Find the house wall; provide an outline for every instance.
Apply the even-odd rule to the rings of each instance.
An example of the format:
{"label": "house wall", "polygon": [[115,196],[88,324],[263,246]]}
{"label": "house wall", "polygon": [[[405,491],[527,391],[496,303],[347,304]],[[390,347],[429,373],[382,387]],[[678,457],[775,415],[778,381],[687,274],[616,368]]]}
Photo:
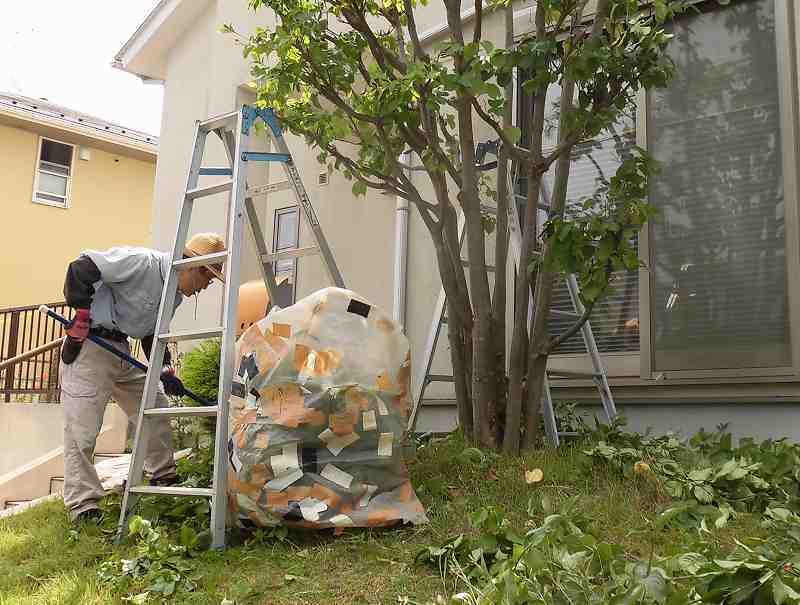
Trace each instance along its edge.
{"label": "house wall", "polygon": [[[85,249],[104,249],[117,245],[149,246],[151,242],[151,213],[155,162],[129,156],[124,153],[98,149],[81,137],[65,132],[44,131],[31,124],[24,128],[18,124],[7,123],[0,119],[0,189],[3,193],[3,242],[6,252],[0,259],[0,270],[4,276],[4,285],[0,290],[0,308],[59,301],[63,299],[63,284],[66,265]],[[70,205],[65,209],[32,202],[35,175],[38,159],[39,140],[41,133],[57,141],[89,147],[91,154],[89,161],[79,160],[77,151],[74,158]]]}
{"label": "house wall", "polygon": [[[161,153],[157,169],[153,215],[155,248],[171,249],[177,222],[179,200],[185,187],[196,120],[233,111],[244,102],[253,103],[256,97],[245,85],[249,80],[249,69],[232,37],[219,33],[221,23],[232,23],[244,33],[259,23],[245,7],[221,1],[211,4],[201,17],[178,39],[168,55],[161,137]],[[328,185],[318,185],[319,174],[327,171],[296,137],[287,135],[286,140],[291,149],[320,223],[332,249],[346,285],[386,309],[392,306],[391,284],[393,260],[394,198],[372,193],[365,198],[353,199],[351,185],[338,175],[332,175]],[[191,326],[218,325],[222,288],[217,283],[200,295],[197,309],[191,300],[184,303],[173,320],[172,329],[186,329]],[[226,223],[224,195],[199,200],[193,213],[189,231],[222,231]],[[330,284],[319,257],[305,257],[298,261],[297,298]],[[292,194],[286,191],[254,198],[265,239],[271,245],[273,234],[274,210],[295,204]],[[247,168],[249,187],[285,181],[283,170],[278,166],[253,163]],[[258,278],[260,273],[251,236],[246,228],[241,281]],[[228,165],[223,149],[215,136],[210,136],[203,164],[207,166]],[[301,220],[300,247],[311,246],[313,242],[309,228]],[[269,150],[269,144],[263,136],[253,136],[250,150]],[[200,184],[213,182],[210,177],[203,177]]]}

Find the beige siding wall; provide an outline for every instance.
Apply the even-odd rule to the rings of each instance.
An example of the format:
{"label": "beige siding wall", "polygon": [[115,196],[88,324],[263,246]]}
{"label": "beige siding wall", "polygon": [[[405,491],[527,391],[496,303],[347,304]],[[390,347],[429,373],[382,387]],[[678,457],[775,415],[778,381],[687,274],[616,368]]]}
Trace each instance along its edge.
{"label": "beige siding wall", "polygon": [[103,249],[117,245],[134,245],[147,246],[151,244],[151,210],[155,164],[151,162],[99,149],[68,133],[47,132],[48,138],[89,148],[91,156],[88,161],[80,160],[76,151],[73,162],[73,173],[69,208],[60,208],[32,202],[40,135],[33,125],[32,130],[0,122],[0,188],[3,192],[4,219],[3,234],[4,253],[0,259],[0,271],[4,276],[4,285],[0,290],[0,308],[33,304],[62,300],[64,275],[67,264],[86,248]]}

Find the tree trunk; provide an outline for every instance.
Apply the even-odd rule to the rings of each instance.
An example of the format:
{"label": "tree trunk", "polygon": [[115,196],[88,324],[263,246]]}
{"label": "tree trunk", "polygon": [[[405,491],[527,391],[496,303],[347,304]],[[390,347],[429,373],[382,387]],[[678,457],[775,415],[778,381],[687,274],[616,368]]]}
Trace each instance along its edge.
{"label": "tree trunk", "polygon": [[496,382],[494,378],[494,342],[492,336],[491,300],[485,256],[485,232],[483,226],[474,155],[474,142],[471,105],[466,100],[461,102],[458,109],[459,119],[459,135],[462,153],[462,206],[464,214],[469,264],[470,290],[474,321],[472,333],[472,391],[476,439],[483,447],[496,448],[495,429],[492,425],[492,420],[496,415]]}
{"label": "tree trunk", "polygon": [[472,330],[472,313],[469,307],[469,301],[463,299],[458,283],[458,274],[463,274],[463,268],[460,263],[454,267],[448,243],[440,230],[429,228],[434,243],[442,286],[447,297],[448,339],[451,351],[451,360],[459,421],[460,426],[468,440],[473,438],[474,428],[471,396],[469,387],[471,378],[471,370],[466,353],[470,345],[464,336]]}
{"label": "tree trunk", "polygon": [[528,346],[528,321],[529,299],[531,294],[529,264],[534,255],[537,230],[538,196],[541,183],[541,174],[531,165],[528,174],[528,188],[519,266],[517,270],[517,279],[515,289],[515,318],[510,357],[509,384],[509,395],[506,419],[507,427],[504,451],[511,454],[519,452],[522,402],[525,391],[522,379],[526,376],[526,350]]}
{"label": "tree trunk", "polygon": [[[508,397],[506,408],[506,427],[504,437],[503,448],[506,453],[515,454],[519,452],[520,444],[520,432],[526,370],[526,353],[528,346],[528,314],[531,285],[528,265],[531,260],[537,235],[537,221],[538,199],[541,177],[539,170],[534,168],[542,158],[541,154],[546,94],[546,89],[534,94],[532,101],[531,137],[530,148],[535,161],[528,164],[528,190],[522,229],[522,237],[515,289],[513,333],[509,361],[509,374]],[[537,36],[542,40],[545,36],[545,20],[543,3],[537,3],[535,17]]]}
{"label": "tree trunk", "polygon": [[[508,183],[508,175],[510,164],[510,153],[501,145],[498,155],[496,220],[495,231],[495,279],[492,303],[493,332],[495,353],[496,402],[497,410],[498,439],[504,439],[506,409],[507,405],[506,347],[506,291],[507,285],[506,272],[508,253],[508,208],[509,198]],[[503,117],[503,127],[507,128],[513,125],[512,105],[514,89],[512,78],[505,88],[505,99]],[[504,8],[506,38],[505,43],[506,48],[513,48],[513,6],[509,4]]]}
{"label": "tree trunk", "polygon": [[[468,365],[465,353],[469,349],[464,334],[464,330],[456,323],[448,323],[447,327],[451,361],[453,373],[458,415],[459,425],[466,439],[472,440],[474,433],[472,401],[469,388],[471,381],[471,370]],[[448,317],[454,316],[451,305],[448,301]]]}
{"label": "tree trunk", "polygon": [[[528,449],[534,446],[539,437],[539,423],[548,355],[550,351],[549,320],[553,294],[555,274],[543,265],[537,275],[533,320],[531,332],[528,365],[528,387],[523,448]],[[565,211],[567,188],[571,162],[571,146],[561,154],[556,161],[554,187],[552,192],[550,218],[562,217]],[[572,107],[572,100],[574,92],[574,81],[567,79],[561,87],[559,144],[567,138],[567,119]],[[549,259],[552,252],[552,242],[547,241],[543,252],[545,261]]]}

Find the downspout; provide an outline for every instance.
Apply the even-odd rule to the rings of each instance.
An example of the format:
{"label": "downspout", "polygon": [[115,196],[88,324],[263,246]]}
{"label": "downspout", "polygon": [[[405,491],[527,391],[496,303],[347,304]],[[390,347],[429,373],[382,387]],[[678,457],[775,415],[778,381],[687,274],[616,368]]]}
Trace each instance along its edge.
{"label": "downspout", "polygon": [[[400,325],[404,332],[406,331],[406,296],[408,243],[409,201],[397,195],[395,215],[395,236],[393,309],[393,319]],[[402,164],[409,165],[410,153],[405,152],[399,157]]]}

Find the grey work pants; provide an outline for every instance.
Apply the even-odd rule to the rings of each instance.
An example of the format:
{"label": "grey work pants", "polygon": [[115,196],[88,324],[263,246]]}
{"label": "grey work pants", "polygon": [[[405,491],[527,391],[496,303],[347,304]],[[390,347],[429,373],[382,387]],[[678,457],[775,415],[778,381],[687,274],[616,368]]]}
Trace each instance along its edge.
{"label": "grey work pants", "polygon": [[[141,402],[145,376],[143,372],[87,340],[75,361],[70,365],[61,364],[61,399],[64,415],[64,455],[65,467],[64,502],[73,519],[80,513],[98,506],[98,501],[105,494],[93,464],[93,453],[108,401],[112,397],[129,417],[129,426],[136,420]],[[155,479],[174,476],[175,469],[171,430],[169,419],[150,420],[151,434],[144,469]],[[157,407],[168,407],[168,402],[159,384]],[[111,343],[121,351],[129,353],[128,342]]]}

